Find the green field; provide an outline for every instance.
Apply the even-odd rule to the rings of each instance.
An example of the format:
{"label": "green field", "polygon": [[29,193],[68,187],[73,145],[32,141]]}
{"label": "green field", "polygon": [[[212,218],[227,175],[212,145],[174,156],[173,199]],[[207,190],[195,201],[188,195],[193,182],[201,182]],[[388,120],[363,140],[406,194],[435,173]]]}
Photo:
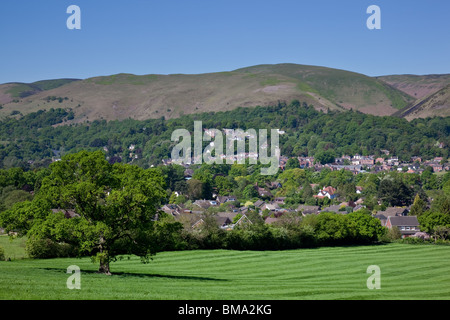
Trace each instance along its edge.
{"label": "green field", "polygon": [[[333,247],[280,251],[232,251],[222,250],[167,252],[157,254],[149,264],[142,264],[137,256],[117,261],[111,265],[112,276],[97,274],[97,264],[93,264],[89,258],[68,258],[41,260],[20,259],[0,262],[0,299],[107,299],[136,300],[147,299],[182,300],[186,299],[209,300],[258,300],[333,299],[385,299],[389,300],[426,299],[441,300],[450,298],[450,246],[390,244],[377,246]],[[68,289],[66,283],[69,276],[66,272],[68,265],[78,265],[81,270],[81,289]],[[381,289],[367,289],[366,281],[370,275],[366,272],[368,265],[378,265],[381,271]]]}

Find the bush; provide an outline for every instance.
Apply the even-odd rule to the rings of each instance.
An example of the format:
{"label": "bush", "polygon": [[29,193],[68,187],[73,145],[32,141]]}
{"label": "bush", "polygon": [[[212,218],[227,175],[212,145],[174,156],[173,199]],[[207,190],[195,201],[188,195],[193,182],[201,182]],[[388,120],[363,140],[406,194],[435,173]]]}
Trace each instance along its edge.
{"label": "bush", "polygon": [[42,239],[28,238],[26,245],[26,251],[28,255],[32,258],[44,259],[49,258],[65,257],[69,257],[74,256],[74,252],[73,248],[70,244],[64,243],[58,243],[53,241],[49,239]]}
{"label": "bush", "polygon": [[0,246],[0,261],[4,261],[5,260],[5,256],[3,247]]}
{"label": "bush", "polygon": [[408,237],[401,239],[399,242],[407,244],[422,244],[429,243],[431,242],[422,238],[416,237]]}
{"label": "bush", "polygon": [[382,241],[387,242],[391,242],[396,240],[401,239],[401,234],[398,228],[397,227],[393,227],[393,228],[388,229],[387,233],[382,237]]}

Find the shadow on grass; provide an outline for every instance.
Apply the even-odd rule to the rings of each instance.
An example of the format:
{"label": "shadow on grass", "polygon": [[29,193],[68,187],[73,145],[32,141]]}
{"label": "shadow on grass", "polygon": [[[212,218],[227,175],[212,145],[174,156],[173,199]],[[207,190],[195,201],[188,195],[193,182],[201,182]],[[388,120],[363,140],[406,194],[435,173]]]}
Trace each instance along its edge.
{"label": "shadow on grass", "polygon": [[[230,281],[227,279],[222,279],[206,277],[193,276],[171,275],[140,273],[116,272],[112,272],[111,276],[117,276],[127,278],[125,277],[134,278],[163,278],[181,280],[207,281],[220,281],[218,282]],[[40,268],[44,270],[57,271],[66,273],[66,269],[56,268]],[[97,271],[91,270],[82,270],[81,273],[94,274],[102,274]]]}

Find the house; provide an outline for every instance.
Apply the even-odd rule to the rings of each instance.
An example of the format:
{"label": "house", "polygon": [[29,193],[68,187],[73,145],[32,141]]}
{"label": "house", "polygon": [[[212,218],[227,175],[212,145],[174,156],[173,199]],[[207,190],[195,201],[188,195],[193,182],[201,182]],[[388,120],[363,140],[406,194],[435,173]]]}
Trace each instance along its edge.
{"label": "house", "polygon": [[272,181],[272,182],[266,184],[266,186],[270,188],[271,189],[275,189],[282,188],[282,184],[281,183],[276,181]]}
{"label": "house", "polygon": [[212,206],[216,206],[217,204],[217,202],[213,200],[197,200],[193,202],[193,205],[197,205],[199,207],[203,209],[207,209]]}
{"label": "house", "polygon": [[261,208],[265,203],[265,202],[261,200],[257,200],[254,204],[255,208]]}
{"label": "house", "polygon": [[444,169],[443,165],[442,165],[438,163],[431,163],[430,165],[432,168],[434,173],[435,172],[440,172]]}
{"label": "house", "polygon": [[314,157],[298,157],[300,168],[304,168],[313,167],[314,163]]}
{"label": "house", "polygon": [[317,198],[322,199],[326,197],[330,199],[333,199],[337,197],[336,190],[336,189],[330,186],[327,187],[322,189],[321,189],[318,194],[313,196],[313,197]]}
{"label": "house", "polygon": [[248,224],[252,224],[251,220],[244,214],[243,214],[239,220],[234,224],[233,223],[233,228],[237,225],[243,226],[244,225]]}
{"label": "house", "polygon": [[375,218],[379,219],[382,225],[382,226],[386,226],[387,221],[388,217],[397,216],[405,216],[409,213],[408,209],[400,207],[389,207],[385,209],[387,210],[382,211],[378,211],[374,216]]}
{"label": "house", "polygon": [[361,209],[366,208],[366,206],[361,204],[356,205],[353,209],[353,212],[357,211]]}
{"label": "house", "polygon": [[296,210],[299,212],[301,212],[303,216],[307,215],[308,214],[317,214],[321,211],[320,210],[319,206],[313,206],[303,205],[299,205]]}
{"label": "house", "polygon": [[174,217],[176,221],[181,223],[185,228],[193,227],[194,224],[200,220],[201,220],[201,215],[199,214],[193,213],[193,212],[189,210],[186,210],[175,216]]}
{"label": "house", "polygon": [[375,164],[375,161],[373,157],[371,156],[366,156],[356,155],[351,159],[351,163],[354,165],[371,165]]}
{"label": "house", "polygon": [[414,235],[418,232],[420,232],[419,223],[417,217],[418,216],[389,216],[386,221],[386,225],[385,226],[390,229],[394,227],[398,228],[401,234],[402,238],[409,237]]}
{"label": "house", "polygon": [[161,206],[161,210],[168,214],[170,214],[174,216],[179,214],[181,213],[181,209],[178,205],[174,204],[167,204],[162,207]]}
{"label": "house", "polygon": [[279,219],[277,218],[267,217],[264,222],[267,224],[272,224],[278,221]]}
{"label": "house", "polygon": [[239,212],[220,212],[216,214],[219,217],[225,217],[227,218],[232,222],[235,217],[238,213]]}
{"label": "house", "polygon": [[391,165],[398,166],[400,162],[399,161],[398,157],[392,157],[386,160],[386,161],[388,165]]}
{"label": "house", "polygon": [[217,225],[221,228],[228,228],[228,226],[232,224],[232,220],[228,217],[224,216],[215,216],[215,221],[216,219]]}
{"label": "house", "polygon": [[261,197],[271,198],[273,196],[271,192],[266,190],[263,188],[257,187],[258,195]]}
{"label": "house", "polygon": [[345,211],[338,211],[341,209],[341,205],[331,205],[331,206],[324,208],[319,212],[326,212],[343,213],[348,213]]}
{"label": "house", "polygon": [[[228,217],[226,216],[222,216],[216,215],[213,217],[218,227],[223,229],[227,228],[232,224],[232,220]],[[201,227],[205,222],[204,218],[201,218],[199,219],[193,223],[191,227],[194,229],[197,229]]]}
{"label": "house", "polygon": [[217,200],[219,204],[223,204],[224,203],[236,201],[238,199],[234,196],[230,195],[231,196],[219,196],[215,199]]}
{"label": "house", "polygon": [[279,205],[276,203],[265,203],[259,208],[262,210],[266,210],[266,209],[270,211],[276,211],[280,209]]}
{"label": "house", "polygon": [[241,206],[243,207],[239,207],[239,209],[238,209],[240,213],[244,214],[248,212],[249,210],[250,209],[246,206]]}
{"label": "house", "polygon": [[407,208],[401,207],[389,207],[382,211],[377,212],[377,214],[380,214],[386,217],[386,218],[390,216],[406,216],[408,213],[409,212]]}
{"label": "house", "polygon": [[284,204],[285,202],[286,197],[276,197],[275,199],[274,197],[274,202],[280,204]]}
{"label": "house", "polygon": [[194,174],[194,170],[192,169],[188,169],[190,168],[186,169],[185,168],[184,175],[185,179],[187,180],[191,179]]}

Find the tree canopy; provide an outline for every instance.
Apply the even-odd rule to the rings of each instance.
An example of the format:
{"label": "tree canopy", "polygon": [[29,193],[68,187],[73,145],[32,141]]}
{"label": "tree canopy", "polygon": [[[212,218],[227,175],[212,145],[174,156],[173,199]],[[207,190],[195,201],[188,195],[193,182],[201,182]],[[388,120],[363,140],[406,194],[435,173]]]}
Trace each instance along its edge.
{"label": "tree canopy", "polygon": [[[69,244],[79,254],[89,254],[100,262],[99,272],[110,274],[109,264],[118,254],[136,254],[146,261],[157,249],[158,245],[153,233],[157,210],[166,195],[164,188],[164,179],[159,169],[145,169],[135,166],[117,163],[112,165],[107,162],[102,152],[82,152],[66,156],[50,166],[51,173],[43,180],[41,188],[32,202],[19,203],[2,214],[2,223],[8,230],[18,230],[29,236],[30,241],[46,239],[55,242],[63,242]],[[69,218],[64,213],[74,212]]]}

